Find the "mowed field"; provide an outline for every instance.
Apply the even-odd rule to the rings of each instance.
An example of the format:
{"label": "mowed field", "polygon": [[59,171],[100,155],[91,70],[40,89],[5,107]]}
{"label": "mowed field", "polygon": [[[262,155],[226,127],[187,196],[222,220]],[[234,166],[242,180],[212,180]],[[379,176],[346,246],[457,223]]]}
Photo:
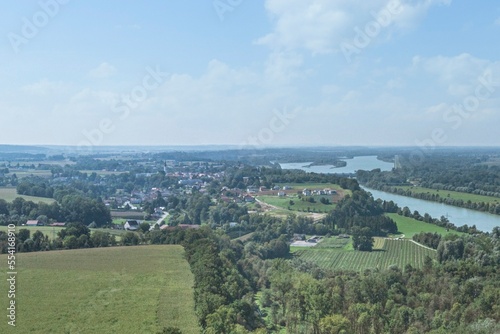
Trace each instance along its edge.
{"label": "mowed field", "polygon": [[345,249],[311,248],[294,251],[294,255],[307,261],[313,262],[326,269],[339,270],[350,270],[359,271],[376,268],[385,269],[392,265],[396,265],[403,270],[405,265],[410,264],[414,267],[423,267],[425,256],[428,256],[434,259],[436,255],[435,251],[421,247],[409,240],[397,240],[377,238],[375,245],[377,249],[371,252],[363,252]]}
{"label": "mowed field", "polygon": [[[4,311],[4,319],[0,324],[0,333],[159,333],[164,327],[171,326],[181,328],[183,333],[200,333],[194,311],[193,290],[193,277],[181,246],[173,245],[152,246],[119,247],[76,250],[24,253],[17,254],[16,311],[16,328],[7,325],[7,279],[0,280],[1,307]],[[7,255],[0,255],[0,262],[7,264]]]}
{"label": "mowed field", "polygon": [[436,225],[423,222],[409,217],[401,216],[396,213],[387,213],[386,215],[396,222],[398,230],[401,234],[404,234],[405,238],[412,238],[416,234],[423,232],[437,233],[442,235],[453,234],[463,235],[464,233],[459,232],[452,230],[448,230],[445,228]]}
{"label": "mowed field", "polygon": [[28,201],[32,201],[36,203],[41,202],[47,203],[50,204],[54,202],[55,202],[55,200],[51,198],[38,197],[32,196],[18,195],[16,189],[17,188],[0,188],[0,199],[4,199],[8,202],[12,202],[15,198],[20,197],[21,197]]}
{"label": "mowed field", "polygon": [[481,202],[493,204],[493,203],[497,204],[500,203],[500,198],[489,196],[480,195],[461,192],[444,190],[439,190],[428,188],[408,186],[398,186],[397,188],[405,190],[409,190],[416,194],[425,193],[439,195],[440,198],[450,198],[458,200],[463,200],[465,203],[469,200],[474,203],[481,203]]}

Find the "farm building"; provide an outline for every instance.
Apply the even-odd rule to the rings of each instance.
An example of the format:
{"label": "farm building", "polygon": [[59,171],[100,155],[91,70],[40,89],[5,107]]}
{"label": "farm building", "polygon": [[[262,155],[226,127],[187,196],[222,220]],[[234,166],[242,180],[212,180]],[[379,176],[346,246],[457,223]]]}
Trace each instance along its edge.
{"label": "farm building", "polygon": [[43,222],[42,222],[38,220],[28,220],[25,225],[28,226],[44,226]]}
{"label": "farm building", "polygon": [[139,229],[139,225],[137,221],[135,220],[129,220],[125,222],[124,227],[125,230],[134,231],[138,230]]}

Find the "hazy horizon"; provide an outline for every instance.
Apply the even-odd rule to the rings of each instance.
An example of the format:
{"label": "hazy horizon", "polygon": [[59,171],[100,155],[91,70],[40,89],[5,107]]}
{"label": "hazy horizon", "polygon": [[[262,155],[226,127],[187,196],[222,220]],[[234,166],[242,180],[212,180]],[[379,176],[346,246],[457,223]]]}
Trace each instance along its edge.
{"label": "hazy horizon", "polygon": [[453,0],[377,0],[368,2],[315,0],[301,1],[267,0],[263,1],[234,1],[216,0],[196,5],[179,1],[151,1],[146,4],[134,1],[108,1],[30,0],[5,2],[0,13],[0,58],[0,121],[3,125],[0,143],[19,145],[97,146],[188,146],[211,145],[261,147],[417,146],[488,147],[500,145],[496,130],[500,122],[500,56],[495,41],[500,31],[500,5],[492,0],[476,3]]}

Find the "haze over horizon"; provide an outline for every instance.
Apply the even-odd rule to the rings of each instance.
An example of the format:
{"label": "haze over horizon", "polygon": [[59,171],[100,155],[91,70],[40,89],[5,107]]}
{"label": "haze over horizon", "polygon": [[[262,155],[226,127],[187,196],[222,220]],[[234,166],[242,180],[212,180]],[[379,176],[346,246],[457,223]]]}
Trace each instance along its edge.
{"label": "haze over horizon", "polygon": [[2,125],[0,144],[93,146],[112,145],[166,146],[203,145],[248,145],[253,147],[316,146],[495,146],[500,144],[497,130],[500,119],[500,58],[498,39],[500,32],[500,4],[491,0],[475,3],[453,0],[390,0],[358,1],[323,0],[207,1],[196,6],[184,1],[116,1],[27,0],[5,2],[0,13],[0,121]]}

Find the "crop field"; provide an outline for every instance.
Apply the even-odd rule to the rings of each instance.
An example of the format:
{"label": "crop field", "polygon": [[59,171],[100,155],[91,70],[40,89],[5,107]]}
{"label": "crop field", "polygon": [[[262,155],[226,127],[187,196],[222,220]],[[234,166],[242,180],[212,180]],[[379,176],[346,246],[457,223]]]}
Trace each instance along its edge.
{"label": "crop field", "polygon": [[36,203],[41,202],[47,203],[50,204],[54,202],[55,202],[55,200],[51,198],[39,197],[22,195],[18,195],[16,189],[17,188],[0,188],[0,199],[4,199],[8,202],[12,202],[15,198],[20,197],[21,197],[28,201],[32,201]]}
{"label": "crop field", "polygon": [[386,215],[396,222],[399,232],[405,235],[405,238],[412,238],[412,236],[421,232],[426,232],[437,233],[442,235],[453,234],[457,234],[462,235],[463,233],[452,230],[448,230],[445,228],[436,225],[423,222],[409,217],[401,216],[395,213],[388,213]]}
{"label": "crop field", "polygon": [[396,187],[404,190],[409,190],[415,193],[427,193],[431,194],[439,195],[440,198],[450,198],[458,200],[463,200],[465,203],[469,200],[474,203],[478,203],[482,202],[491,204],[493,203],[497,204],[500,203],[500,198],[489,196],[480,195],[461,192],[444,190],[440,190],[428,188],[408,186],[400,186]]}
{"label": "crop field", "polygon": [[[194,311],[193,290],[193,277],[188,264],[183,256],[184,251],[181,246],[166,245],[160,246],[115,247],[94,249],[24,253],[17,254],[16,307],[16,327],[7,326],[7,320],[0,322],[0,333],[159,333],[164,327],[173,326],[181,328],[183,333],[200,333]],[[7,310],[7,281],[2,278],[0,285],[2,309]],[[7,263],[6,255],[0,255],[0,262]]]}
{"label": "crop field", "polygon": [[[415,267],[422,267],[426,256],[429,256],[434,259],[436,252],[419,246],[409,240],[399,240],[383,239],[383,244],[382,249],[369,252],[350,251],[320,248],[316,249],[315,247],[306,249],[297,250],[294,254],[302,259],[313,262],[323,268],[337,270],[349,270],[360,271],[374,268],[385,269],[392,265],[396,265],[403,270],[405,265],[410,264]],[[381,245],[379,240],[379,246]]]}

